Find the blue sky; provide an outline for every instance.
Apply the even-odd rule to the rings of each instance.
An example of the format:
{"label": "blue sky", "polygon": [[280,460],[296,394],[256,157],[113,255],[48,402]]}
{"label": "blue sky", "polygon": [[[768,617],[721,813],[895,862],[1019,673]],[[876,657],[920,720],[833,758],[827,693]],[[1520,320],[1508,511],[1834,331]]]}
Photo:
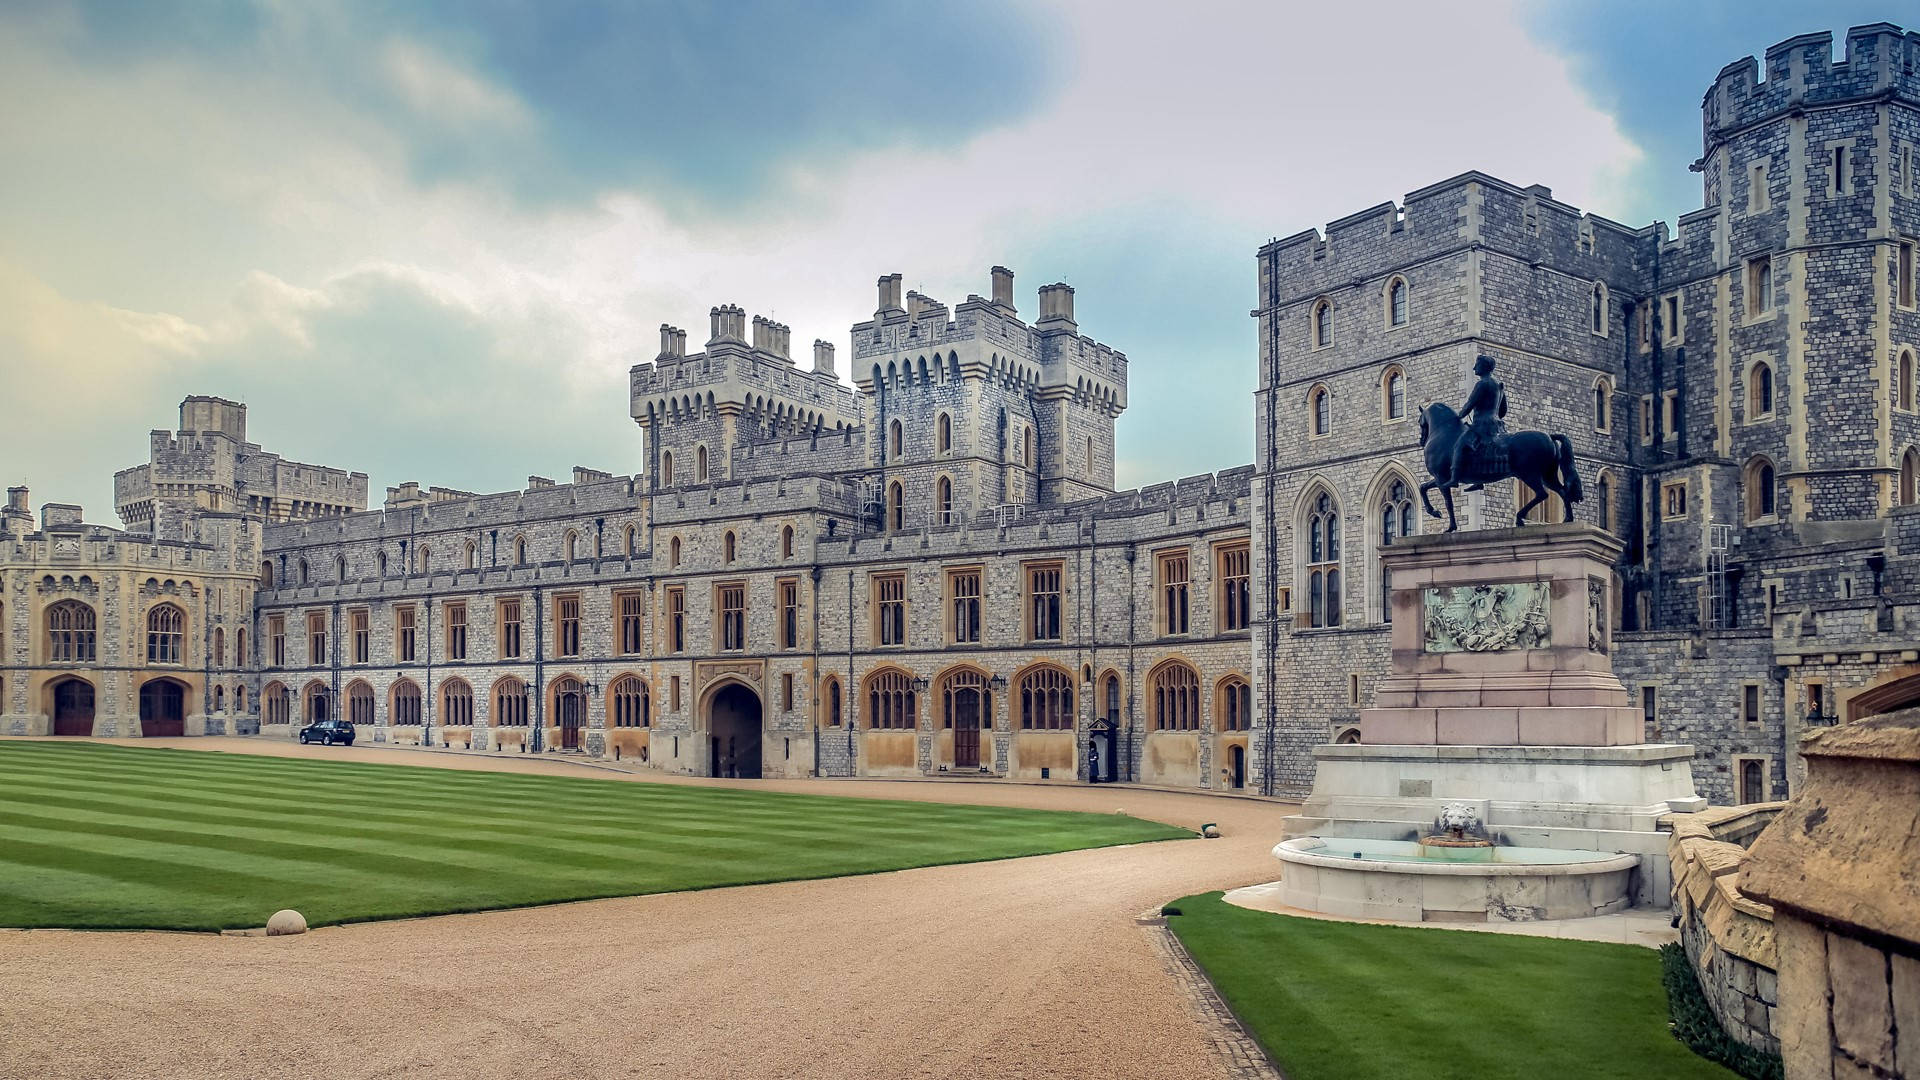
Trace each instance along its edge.
{"label": "blue sky", "polygon": [[181,396],[205,392],[247,401],[252,438],[288,457],[367,471],[375,497],[401,480],[496,491],[579,464],[631,473],[641,458],[624,395],[626,369],[654,354],[661,321],[704,339],[706,309],[730,301],[836,343],[873,310],[873,280],[885,272],[948,302],[988,291],[988,266],[1013,266],[1024,312],[1041,282],[1072,282],[1082,331],[1130,354],[1133,406],[1120,422],[1120,481],[1137,485],[1246,463],[1252,451],[1254,252],[1258,245],[1475,167],[1636,226],[1696,207],[1700,96],[1722,65],[1790,36],[1893,16],[1855,3],[1577,4],[1374,5],[1168,4],[1120,0],[967,3],[583,3],[481,0],[459,4],[204,2],[7,5],[0,22],[0,374],[11,398],[45,403],[11,410],[0,470],[44,501],[84,501],[93,520],[111,522],[111,470],[143,460],[148,428],[171,426]]}

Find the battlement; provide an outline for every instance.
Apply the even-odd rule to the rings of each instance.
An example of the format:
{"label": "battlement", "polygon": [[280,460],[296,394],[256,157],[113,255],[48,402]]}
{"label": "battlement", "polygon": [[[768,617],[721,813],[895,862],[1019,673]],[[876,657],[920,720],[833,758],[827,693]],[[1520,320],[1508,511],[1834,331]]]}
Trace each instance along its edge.
{"label": "battlement", "polygon": [[1765,50],[1763,78],[1760,62],[1749,56],[1723,67],[1703,99],[1703,143],[1706,153],[1730,133],[1797,109],[1846,102],[1889,93],[1910,101],[1920,102],[1920,34],[1886,22],[1849,28],[1842,60],[1833,60],[1833,33],[1824,31],[1796,36]]}
{"label": "battlement", "polygon": [[613,476],[607,479],[575,484],[551,484],[528,489],[417,502],[317,521],[271,525],[264,531],[263,548],[268,551],[407,537],[438,531],[501,529],[518,529],[536,520],[597,515],[630,516],[637,513],[639,494],[631,476]]}
{"label": "battlement", "polygon": [[[1567,262],[1569,254],[1592,255],[1616,276],[1632,266],[1637,252],[1646,244],[1646,233],[1555,199],[1545,185],[1522,187],[1474,170],[1408,193],[1400,204],[1384,202],[1315,228],[1270,241],[1259,250],[1264,303],[1282,306],[1345,288],[1356,287],[1413,263],[1482,245],[1544,263]],[[1592,273],[1592,263],[1580,268],[1581,275]]]}
{"label": "battlement", "polygon": [[1096,543],[1156,542],[1165,537],[1190,537],[1195,529],[1229,529],[1249,526],[1254,468],[1250,465],[1057,506],[1024,508],[1021,516],[1003,527],[990,512],[956,525],[876,534],[870,533],[820,541],[817,550],[821,561],[872,561],[890,551],[905,559],[960,557],[990,550],[1055,547]]}
{"label": "battlement", "polygon": [[697,524],[719,518],[813,512],[856,516],[860,509],[860,491],[856,478],[807,476],[803,477],[773,477],[722,482],[709,485],[681,487],[653,496],[653,521],[657,527]]}
{"label": "battlement", "polygon": [[1030,326],[1019,318],[1013,300],[1013,272],[998,265],[990,271],[992,299],[973,294],[950,311],[945,304],[916,292],[906,293],[904,307],[894,306],[900,274],[879,278],[881,306],[874,319],[852,326],[855,384],[864,393],[872,393],[879,382],[922,381],[943,363],[958,367],[962,373],[990,374],[1036,388],[1065,388],[1101,402],[1115,414],[1126,407],[1126,354],[1077,332],[1073,288],[1063,282],[1046,285],[1039,290],[1040,321]]}
{"label": "battlement", "polygon": [[[858,424],[863,405],[852,389],[839,382],[834,372],[831,346],[816,341],[814,370],[800,370],[787,355],[791,331],[783,325],[758,318],[753,326],[760,343],[751,350],[729,347],[690,356],[663,354],[654,361],[635,364],[630,372],[631,416],[642,428],[711,415],[725,405],[741,411],[778,411],[800,422],[830,427]],[[663,339],[681,332],[663,326]]]}
{"label": "battlement", "polygon": [[60,538],[47,531],[36,531],[0,540],[0,569],[30,567],[56,576],[73,574],[80,568],[138,568],[160,573],[204,573],[236,570],[231,560],[210,544],[178,540],[160,540],[99,525],[75,523],[56,527]]}

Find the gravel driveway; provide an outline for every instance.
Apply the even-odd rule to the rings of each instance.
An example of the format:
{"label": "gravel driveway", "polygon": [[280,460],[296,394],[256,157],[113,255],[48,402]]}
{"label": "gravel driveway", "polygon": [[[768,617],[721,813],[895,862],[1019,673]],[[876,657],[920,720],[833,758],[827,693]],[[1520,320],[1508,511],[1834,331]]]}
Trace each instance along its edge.
{"label": "gravel driveway", "polygon": [[[1273,880],[1279,868],[1268,853],[1291,806],[1252,800],[1111,788],[876,781],[764,781],[751,786],[839,795],[1127,813],[1188,826],[1218,821],[1225,837],[873,875],[329,928],[286,939],[155,933],[0,932],[0,1077],[690,1077],[1090,1077],[1159,1080],[1223,1075],[1210,1049],[1215,1032],[1197,1018],[1135,914],[1182,894]],[[585,773],[577,764],[361,747],[328,749],[254,740],[208,738],[137,743],[449,767]],[[587,775],[655,780],[597,769]]]}

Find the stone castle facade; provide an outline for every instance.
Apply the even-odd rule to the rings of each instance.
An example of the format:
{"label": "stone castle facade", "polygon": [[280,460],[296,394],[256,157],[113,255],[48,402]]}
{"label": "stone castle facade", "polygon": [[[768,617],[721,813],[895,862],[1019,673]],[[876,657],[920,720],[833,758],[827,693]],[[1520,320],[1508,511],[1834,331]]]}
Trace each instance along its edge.
{"label": "stone castle facade", "polygon": [[[1519,426],[1568,433],[1580,458],[1586,497],[1574,511],[1627,540],[1617,571],[1613,664],[1643,707],[1650,740],[1694,743],[1699,789],[1720,803],[1777,797],[1796,781],[1793,741],[1804,728],[1920,698],[1920,530],[1914,243],[1920,224],[1920,36],[1882,24],[1850,30],[1839,64],[1827,34],[1795,38],[1722,71],[1703,102],[1704,207],[1667,226],[1627,227],[1475,172],[1260,248],[1255,465],[1128,492],[1114,492],[1114,421],[1127,405],[1127,357],[1079,333],[1069,286],[1044,286],[1033,322],[1020,318],[1009,271],[952,308],[881,277],[875,314],[851,328],[848,386],[823,340],[805,369],[793,359],[788,326],[714,307],[704,349],[689,355],[685,330],[663,325],[659,356],[632,369],[628,410],[645,437],[636,475],[576,469],[571,482],[487,495],[402,484],[369,513],[364,476],[283,461],[246,442],[242,406],[190,397],[177,433],[155,432],[150,462],[115,476],[124,532],[79,524],[78,508],[6,517],[0,732],[53,731],[60,683],[72,731],[77,681],[99,696],[94,731],[128,735],[143,727],[140,686],[161,679],[181,686],[185,729],[286,734],[316,717],[347,716],[377,741],[597,754],[684,773],[1107,779],[1297,796],[1311,788],[1312,744],[1359,737],[1357,716],[1388,660],[1379,549],[1433,524],[1419,509],[1421,405],[1463,399],[1473,357],[1495,356]],[[46,619],[56,596],[95,605],[116,661],[57,659]],[[170,584],[183,601],[185,653],[145,664],[145,615]],[[1508,521],[1515,491],[1501,484],[1462,501],[1465,528]],[[174,572],[111,569],[165,559]]]}
{"label": "stone castle facade", "polygon": [[[1277,732],[1261,785],[1292,793],[1310,785],[1310,745],[1355,736],[1356,717],[1388,661],[1378,551],[1400,534],[1437,527],[1419,511],[1421,404],[1464,402],[1474,357],[1494,356],[1512,404],[1511,426],[1568,433],[1581,463],[1586,498],[1574,513],[1618,533],[1629,545],[1617,569],[1614,667],[1642,706],[1649,741],[1693,743],[1698,789],[1718,803],[1779,798],[1797,781],[1792,748],[1808,726],[1885,710],[1920,694],[1920,563],[1914,559],[1920,467],[1914,248],[1920,220],[1920,35],[1879,23],[1850,30],[1838,64],[1827,33],[1798,37],[1723,69],[1703,101],[1703,206],[1677,224],[1629,228],[1554,200],[1550,191],[1469,173],[1261,248],[1254,530],[1257,554],[1255,681],[1261,692],[1259,729]],[[1516,490],[1506,483],[1472,497],[1465,527],[1511,524]]]}

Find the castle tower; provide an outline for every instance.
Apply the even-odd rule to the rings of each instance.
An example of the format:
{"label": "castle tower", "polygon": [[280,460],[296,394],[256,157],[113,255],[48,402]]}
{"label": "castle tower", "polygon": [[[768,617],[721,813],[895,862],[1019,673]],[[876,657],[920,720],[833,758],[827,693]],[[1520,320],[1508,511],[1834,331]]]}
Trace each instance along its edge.
{"label": "castle tower", "polygon": [[791,356],[791,329],[759,315],[749,323],[743,308],[729,304],[710,309],[710,334],[703,352],[688,356],[686,331],[662,323],[660,352],[653,361],[634,365],[630,374],[630,415],[645,434],[645,471],[650,489],[719,482],[733,477],[735,454],[745,445],[758,441],[859,426],[859,399],[834,374],[832,345],[816,341],[813,370],[799,370]]}
{"label": "castle tower", "polygon": [[955,308],[916,292],[902,293],[899,273],[879,278],[875,317],[853,327],[853,376],[867,400],[867,465],[876,472],[881,489],[883,527],[942,527],[974,521],[1000,505],[1053,505],[1112,492],[1114,482],[1113,423],[1126,404],[1126,356],[1077,333],[1071,287],[1059,283],[1040,289],[1040,318],[1030,326],[1019,318],[1014,302],[1012,271],[996,265],[991,272],[991,299],[972,294]]}
{"label": "castle tower", "polygon": [[288,461],[246,440],[246,405],[221,398],[195,394],[180,402],[178,432],[150,431],[150,461],[115,473],[115,508],[128,530],[161,539],[194,540],[194,518],[205,513],[246,515],[259,521],[300,521],[339,516],[367,508],[367,474]]}

